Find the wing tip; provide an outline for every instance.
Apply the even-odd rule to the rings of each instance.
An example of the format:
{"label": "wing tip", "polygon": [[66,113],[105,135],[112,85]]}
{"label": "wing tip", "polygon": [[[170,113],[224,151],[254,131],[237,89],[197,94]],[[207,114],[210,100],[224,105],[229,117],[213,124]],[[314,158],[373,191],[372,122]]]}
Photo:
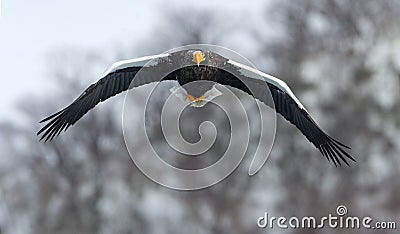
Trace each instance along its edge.
{"label": "wing tip", "polygon": [[[349,167],[351,167],[349,160],[355,162],[357,162],[355,158],[343,149],[343,148],[348,149],[350,150],[351,148],[328,136],[328,141],[320,145],[318,148],[323,155],[329,160],[327,161],[331,161],[334,163],[335,167],[342,166],[342,162],[348,166]],[[330,158],[331,160],[328,159]]]}
{"label": "wing tip", "polygon": [[65,127],[66,120],[65,122],[62,117],[62,113],[63,115],[65,109],[62,110],[54,114],[39,121],[39,123],[43,123],[49,121],[46,125],[41,128],[36,134],[39,138],[40,135],[39,142],[46,142],[50,141],[60,134],[60,133]]}

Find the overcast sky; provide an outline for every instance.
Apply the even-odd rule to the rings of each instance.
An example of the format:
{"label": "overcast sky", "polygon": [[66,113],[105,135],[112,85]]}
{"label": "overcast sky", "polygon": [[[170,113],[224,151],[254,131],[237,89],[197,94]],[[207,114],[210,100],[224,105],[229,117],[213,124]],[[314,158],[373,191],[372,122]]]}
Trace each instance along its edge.
{"label": "overcast sky", "polygon": [[154,27],[158,20],[163,20],[160,16],[162,9],[186,6],[193,6],[193,9],[200,8],[214,8],[224,11],[260,12],[261,0],[255,1],[250,5],[243,1],[203,1],[193,2],[173,0],[165,1],[161,0],[131,1],[126,0],[112,1],[87,0],[83,1],[73,0],[66,1],[46,0],[27,1],[17,0],[2,0],[2,13],[0,17],[0,77],[1,81],[0,120],[12,118],[15,101],[22,98],[26,92],[36,95],[51,87],[45,84],[49,82],[46,71],[46,55],[58,49],[72,47],[85,48],[96,51],[113,51],[120,45],[122,48],[143,40]]}

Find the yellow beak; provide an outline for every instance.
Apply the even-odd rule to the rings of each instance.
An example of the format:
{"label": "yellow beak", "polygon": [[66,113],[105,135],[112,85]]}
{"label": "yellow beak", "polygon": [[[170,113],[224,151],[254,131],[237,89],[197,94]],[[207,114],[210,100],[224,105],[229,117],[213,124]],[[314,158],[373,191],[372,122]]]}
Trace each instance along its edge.
{"label": "yellow beak", "polygon": [[193,55],[193,60],[191,60],[197,64],[198,67],[200,63],[205,60],[204,55],[203,57],[203,53],[199,52],[195,52]]}

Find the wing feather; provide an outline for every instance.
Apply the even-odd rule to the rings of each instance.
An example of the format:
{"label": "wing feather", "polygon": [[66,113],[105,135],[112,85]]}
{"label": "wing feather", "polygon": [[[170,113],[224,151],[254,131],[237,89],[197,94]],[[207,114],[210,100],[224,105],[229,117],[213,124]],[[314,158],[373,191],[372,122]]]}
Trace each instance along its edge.
{"label": "wing feather", "polygon": [[[152,62],[158,58],[163,58],[169,55],[167,54],[160,54],[162,55],[150,56],[137,59],[118,62],[112,65],[102,76],[98,81],[92,84],[68,106],[61,110],[40,121],[40,123],[47,123],[38,131],[37,136],[41,135],[40,140],[50,141],[64,130],[64,131],[74,124],[90,110],[96,106],[99,102],[103,102],[109,98],[129,89],[132,81],[140,69],[151,69],[159,64]],[[159,77],[149,75],[149,76],[143,78],[139,81],[134,82],[133,87],[157,81],[160,80],[153,80]]]}
{"label": "wing feather", "polygon": [[[356,161],[355,159],[343,149],[351,149],[348,146],[334,139],[325,133],[315,122],[308,112],[286,84],[277,78],[248,67],[237,62],[229,61],[226,67],[225,66],[226,71],[222,71],[220,76],[217,80],[218,83],[240,89],[246,92],[267,105],[273,108],[287,120],[298,128],[301,132],[328,160],[333,162],[336,166],[341,165],[341,161],[348,165],[349,165],[348,160]],[[267,99],[265,93],[269,92],[265,88],[268,88],[271,94],[274,107],[271,104]],[[259,93],[264,93],[263,96]]]}

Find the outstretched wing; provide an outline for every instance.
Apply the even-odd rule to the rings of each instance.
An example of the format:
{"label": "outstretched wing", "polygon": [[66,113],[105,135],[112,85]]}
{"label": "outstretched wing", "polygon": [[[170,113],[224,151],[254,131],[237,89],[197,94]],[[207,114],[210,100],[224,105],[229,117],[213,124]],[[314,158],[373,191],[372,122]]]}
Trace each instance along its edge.
{"label": "outstretched wing", "polygon": [[[115,95],[127,90],[127,89],[153,82],[160,81],[160,77],[155,73],[151,71],[156,67],[160,68],[164,65],[167,66],[167,63],[162,62],[161,60],[169,56],[169,54],[159,54],[161,55],[149,56],[130,60],[126,60],[114,63],[101,77],[98,81],[92,84],[77,98],[68,106],[56,113],[40,121],[40,123],[48,122],[38,131],[37,135],[41,135],[40,140],[50,141],[56,136],[60,134],[62,130],[66,130],[100,102],[102,102]],[[139,73],[144,75],[142,76],[137,76],[138,70],[145,69]]]}
{"label": "outstretched wing", "polygon": [[[344,150],[351,148],[327,135],[315,122],[305,108],[285,83],[277,78],[250,67],[230,60],[226,66],[226,71],[221,73],[220,77],[216,78],[218,83],[236,88],[246,92],[269,106],[274,105],[275,110],[291,123],[295,125],[302,133],[329,161],[332,160],[335,165],[341,165],[341,160],[348,165],[347,159],[354,161],[356,160]],[[272,97],[272,101],[266,89],[269,88]]]}

